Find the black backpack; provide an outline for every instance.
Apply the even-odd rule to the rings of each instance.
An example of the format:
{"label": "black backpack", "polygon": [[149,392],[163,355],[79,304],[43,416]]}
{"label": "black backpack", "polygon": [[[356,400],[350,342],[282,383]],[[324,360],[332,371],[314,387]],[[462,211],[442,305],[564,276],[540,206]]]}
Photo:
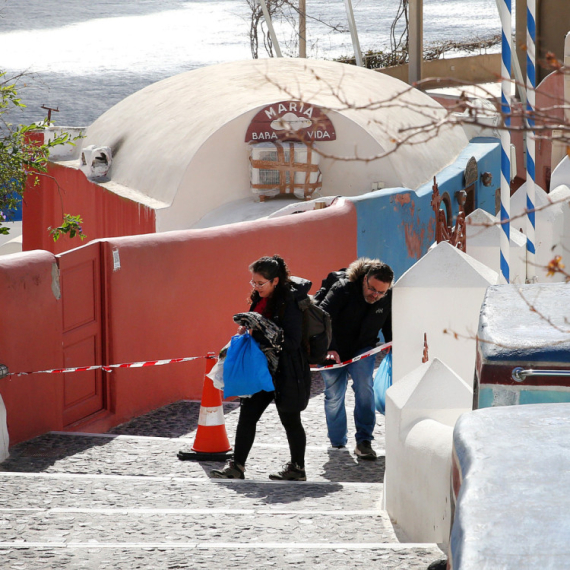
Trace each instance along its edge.
{"label": "black backpack", "polygon": [[[328,313],[317,305],[309,295],[305,295],[297,301],[299,308],[303,311],[302,342],[308,356],[308,360],[309,364],[314,365],[325,363],[328,350],[332,337],[332,326],[331,319]],[[302,278],[291,277],[291,281],[298,282],[303,281]]]}
{"label": "black backpack", "polygon": [[303,312],[303,343],[307,352],[309,364],[315,365],[325,363],[332,336],[332,324],[329,314],[313,302],[312,298],[308,297],[298,303]]}
{"label": "black backpack", "polygon": [[326,278],[322,281],[321,288],[317,291],[313,297],[314,303],[319,304],[323,301],[327,294],[333,286],[339,281],[347,279],[346,268],[343,268],[336,271],[329,273]]}

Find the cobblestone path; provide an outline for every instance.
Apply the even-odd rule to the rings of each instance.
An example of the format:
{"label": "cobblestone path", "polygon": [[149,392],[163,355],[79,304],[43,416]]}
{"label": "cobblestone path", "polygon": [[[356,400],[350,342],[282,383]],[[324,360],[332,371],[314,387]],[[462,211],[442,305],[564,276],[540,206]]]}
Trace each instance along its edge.
{"label": "cobblestone path", "polygon": [[[313,396],[303,419],[307,434],[307,482],[272,482],[267,477],[288,460],[288,447],[273,404],[262,418],[243,482],[209,479],[209,471],[221,463],[177,460],[177,450],[190,448],[195,438],[200,402],[177,402],[117,427],[109,434],[50,433],[12,447],[10,456],[0,467],[0,566],[1,570],[91,569],[128,570],[135,569],[326,568],[423,569],[442,555],[436,545],[402,543],[382,506],[384,463],[384,419],[379,414],[374,446],[379,455],[378,461],[358,461],[351,450],[329,450],[323,409],[322,383],[317,375],[314,382]],[[232,443],[238,415],[237,403],[224,404],[227,434]],[[348,399],[349,410],[354,409],[351,390]]]}

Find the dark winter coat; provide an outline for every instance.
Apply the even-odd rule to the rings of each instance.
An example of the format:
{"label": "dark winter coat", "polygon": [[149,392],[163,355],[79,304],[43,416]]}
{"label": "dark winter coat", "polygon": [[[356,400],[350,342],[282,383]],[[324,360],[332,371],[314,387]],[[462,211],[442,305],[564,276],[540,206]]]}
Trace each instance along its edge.
{"label": "dark winter coat", "polygon": [[377,343],[379,333],[381,329],[386,342],[390,342],[392,338],[391,321],[391,309],[392,293],[391,288],[387,294],[371,305],[365,301],[363,293],[363,276],[355,281],[341,280],[334,285],[320,304],[321,308],[328,312],[332,321],[332,340],[329,350],[338,352],[341,361],[349,360],[366,348],[374,347]]}
{"label": "dark winter coat", "polygon": [[[306,297],[311,284],[308,280],[301,283],[291,283],[291,286],[282,297],[276,297],[273,309],[273,313],[270,319],[277,325],[283,329],[284,335],[283,347],[279,357],[279,362],[277,370],[273,377],[275,388],[275,398],[276,404],[282,411],[293,412],[302,411],[307,407],[310,395],[311,377],[307,355],[302,343],[302,333],[303,313],[298,306],[298,301]],[[259,297],[256,295],[250,308],[252,311],[259,301]]]}

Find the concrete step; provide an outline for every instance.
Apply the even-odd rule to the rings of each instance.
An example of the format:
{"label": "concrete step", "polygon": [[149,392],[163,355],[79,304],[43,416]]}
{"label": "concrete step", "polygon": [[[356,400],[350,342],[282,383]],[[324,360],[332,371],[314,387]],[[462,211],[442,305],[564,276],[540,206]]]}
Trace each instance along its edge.
{"label": "concrete step", "polygon": [[[190,450],[193,439],[176,439],[129,436],[110,436],[61,433],[49,433],[11,448],[9,458],[0,465],[0,471],[59,473],[102,474],[113,475],[207,477],[210,470],[221,466],[220,462],[204,461],[180,461],[176,456],[180,449]],[[316,481],[361,482],[379,483],[383,481],[384,467],[384,456],[380,456],[377,461],[358,460],[350,450],[333,450],[324,445],[316,446],[308,445],[306,456],[306,467],[308,479]],[[267,479],[269,474],[276,471],[290,459],[289,451],[283,434],[282,444],[265,443],[258,437],[248,460],[246,475],[248,479]]]}
{"label": "concrete step", "polygon": [[[351,450],[329,450],[324,419],[322,388],[314,384],[315,393],[302,417],[308,440],[306,459],[308,482],[273,482],[267,477],[289,459],[288,445],[274,405],[270,406],[262,417],[243,481],[209,479],[209,471],[222,465],[218,462],[178,461],[177,452],[181,449],[190,450],[195,438],[200,402],[177,402],[113,429],[113,434],[50,433],[10,448],[11,457],[0,466],[0,568],[29,570],[64,569],[129,570],[133,569],[324,568],[424,569],[442,554],[435,544],[406,544],[383,509],[384,443],[383,415],[378,417],[374,446],[380,456],[377,461],[359,461]],[[239,411],[235,403],[224,404],[228,437],[232,444]],[[349,410],[354,407],[351,389],[347,393]]]}
{"label": "concrete step", "polygon": [[319,543],[355,543],[372,544],[397,542],[391,523],[384,512],[368,510],[361,513],[354,511],[303,510],[235,508],[215,510],[189,508],[167,509],[118,509],[114,507],[92,509],[77,508],[4,511],[0,514],[0,524],[2,528],[2,542],[13,542],[20,540],[31,543],[96,543],[139,544],[148,542],[175,546],[179,543],[240,543],[249,544],[282,543],[308,544]]}
{"label": "concrete step", "polygon": [[215,510],[227,512],[247,510],[311,512],[315,511],[336,514],[358,511],[377,514],[382,508],[382,485],[365,483],[285,482],[240,480],[236,481],[204,478],[200,480],[194,478],[56,474],[0,473],[1,502],[0,509],[30,511],[80,508],[84,510],[111,509],[123,510],[160,509]]}
{"label": "concrete step", "polygon": [[[152,412],[113,429],[110,433],[127,435],[150,436],[157,436],[171,438],[186,437],[194,440],[198,423],[200,403],[191,401],[181,401]],[[302,414],[302,420],[306,432],[308,445],[328,445],[327,432],[324,411],[324,397],[322,393],[312,396],[307,408]],[[262,417],[257,427],[257,437],[256,441],[270,443],[285,443],[285,434],[274,405],[272,403]],[[239,404],[232,402],[224,403],[225,424],[228,436],[232,445],[239,414]],[[384,449],[384,416],[377,414],[377,423],[374,433],[374,446],[380,449]],[[348,412],[349,438],[349,445],[354,446],[354,424],[351,412]],[[348,411],[354,409],[354,394],[349,387],[346,397]]]}
{"label": "concrete step", "polygon": [[61,544],[32,544],[6,548],[0,544],[3,568],[9,569],[42,570],[50,569],[83,570],[87,569],[108,570],[129,570],[133,569],[160,570],[167,569],[216,570],[265,568],[276,569],[335,569],[424,570],[433,561],[437,560],[440,554],[437,548],[429,545],[366,545],[335,543],[307,545],[267,543],[263,545],[186,543],[174,547],[149,542],[145,544],[122,545],[86,543],[66,546]]}

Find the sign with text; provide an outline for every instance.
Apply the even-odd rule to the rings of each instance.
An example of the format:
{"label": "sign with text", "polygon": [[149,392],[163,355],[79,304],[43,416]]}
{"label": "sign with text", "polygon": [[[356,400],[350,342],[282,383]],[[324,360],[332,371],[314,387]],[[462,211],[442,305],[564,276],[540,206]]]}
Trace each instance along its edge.
{"label": "sign with text", "polygon": [[333,124],[324,112],[318,107],[299,101],[283,101],[266,107],[259,111],[252,120],[246,132],[245,142],[299,141],[304,143],[329,141],[336,140],[336,135]]}

